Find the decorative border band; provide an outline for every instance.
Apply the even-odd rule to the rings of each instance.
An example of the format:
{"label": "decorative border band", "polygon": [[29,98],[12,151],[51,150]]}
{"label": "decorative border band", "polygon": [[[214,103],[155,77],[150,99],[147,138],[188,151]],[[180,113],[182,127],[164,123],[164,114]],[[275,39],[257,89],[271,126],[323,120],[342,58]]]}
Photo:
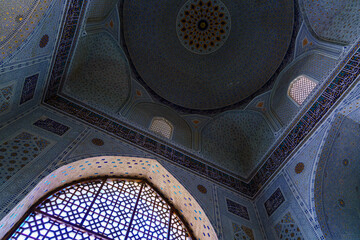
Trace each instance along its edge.
{"label": "decorative border band", "polygon": [[200,159],[196,159],[189,154],[173,146],[162,143],[124,124],[101,115],[66,99],[58,94],[59,89],[73,50],[75,41],[79,33],[79,26],[84,15],[86,1],[80,0],[69,0],[67,12],[62,29],[62,35],[59,41],[57,50],[49,77],[49,82],[44,102],[55,108],[73,116],[129,142],[130,142],[147,151],[163,157],[168,160],[208,178],[244,195],[249,198],[254,198],[266,183],[274,174],[301,142],[314,128],[336,103],[345,92],[356,80],[360,72],[360,60],[359,41],[350,51],[347,56],[331,75],[324,86],[304,110],[302,114],[293,123],[284,134],[284,136],[275,147],[264,163],[248,183],[243,181],[209,165],[204,163],[207,161]]}

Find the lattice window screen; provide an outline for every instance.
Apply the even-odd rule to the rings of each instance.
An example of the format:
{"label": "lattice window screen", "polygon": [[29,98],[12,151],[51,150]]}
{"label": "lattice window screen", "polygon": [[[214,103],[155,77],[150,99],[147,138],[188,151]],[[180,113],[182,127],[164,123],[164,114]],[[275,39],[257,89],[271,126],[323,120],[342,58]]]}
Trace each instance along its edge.
{"label": "lattice window screen", "polygon": [[154,117],[151,124],[149,129],[153,132],[158,134],[169,139],[172,137],[173,131],[173,126],[169,121],[164,118],[158,117]]}
{"label": "lattice window screen", "polygon": [[297,104],[301,105],[306,99],[315,87],[316,87],[317,83],[311,80],[307,77],[302,75],[293,80],[289,87],[288,92],[289,97],[293,99]]}
{"label": "lattice window screen", "polygon": [[73,240],[78,239],[98,240],[124,239],[122,240],[142,239],[165,240],[171,239],[178,240],[188,240],[193,239],[184,224],[171,207],[153,188],[144,181],[127,179],[126,180],[114,179],[101,179],[88,182],[79,183],[65,188],[57,192],[49,197],[36,207],[9,239],[68,239]]}

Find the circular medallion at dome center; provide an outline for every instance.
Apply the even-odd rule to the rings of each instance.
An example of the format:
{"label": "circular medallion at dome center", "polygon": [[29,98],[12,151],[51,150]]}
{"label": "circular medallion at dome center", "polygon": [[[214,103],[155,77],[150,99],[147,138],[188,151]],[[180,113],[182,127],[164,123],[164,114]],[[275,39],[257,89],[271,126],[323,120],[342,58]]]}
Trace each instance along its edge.
{"label": "circular medallion at dome center", "polygon": [[225,42],[230,34],[231,24],[231,20],[229,12],[225,5],[219,0],[189,0],[183,5],[178,14],[176,24],[177,35],[182,45],[191,52],[199,54],[209,54],[219,49]]}
{"label": "circular medallion at dome center", "polygon": [[[269,1],[239,0],[199,0],[160,0],[156,1],[142,0],[124,0],[122,20],[124,41],[129,58],[140,79],[163,103],[170,103],[184,108],[198,110],[209,110],[223,108],[240,102],[256,93],[273,75],[281,64],[288,49],[292,38],[294,14],[294,1],[283,0]],[[210,17],[218,15],[216,20]]]}

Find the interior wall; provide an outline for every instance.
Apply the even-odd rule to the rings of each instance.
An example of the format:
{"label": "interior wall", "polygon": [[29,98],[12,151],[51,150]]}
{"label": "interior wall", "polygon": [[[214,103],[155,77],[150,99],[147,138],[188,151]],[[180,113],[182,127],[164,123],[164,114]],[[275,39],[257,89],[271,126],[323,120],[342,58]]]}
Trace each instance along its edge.
{"label": "interior wall", "polygon": [[[325,52],[311,51],[300,56],[289,66],[281,73],[277,79],[271,94],[271,109],[279,118],[283,126],[287,126],[294,117],[299,111],[301,107],[307,104],[312,95],[320,88],[322,83],[326,80],[326,78],[337,64],[337,60],[328,56]],[[317,85],[308,98],[302,105],[302,106],[298,106],[292,101],[288,95],[288,90],[289,86],[294,79],[301,75],[305,75],[317,81]]]}
{"label": "interior wall", "polygon": [[84,102],[94,108],[107,113],[114,114],[118,112],[128,99],[130,91],[130,71],[126,57],[116,41],[108,32],[102,31],[103,32],[90,33],[80,38],[78,43],[69,73],[64,88],[64,93],[80,101]]}
{"label": "interior wall", "polygon": [[360,181],[360,162],[358,159],[360,153],[360,149],[358,144],[360,139],[359,131],[360,116],[358,109],[348,114],[350,108],[357,108],[360,101],[358,100],[349,106],[343,111],[344,115],[339,113],[333,121],[322,152],[320,156],[319,163],[317,168],[314,186],[314,202],[316,215],[322,230],[328,239],[358,239],[360,236],[360,195],[359,191]]}
{"label": "interior wall", "polygon": [[338,0],[320,0],[316,1],[308,0],[302,0],[301,3],[303,12],[307,19],[307,23],[318,37],[325,40],[345,44],[350,44],[357,40],[360,32],[358,13],[360,9],[360,5],[359,1],[355,0],[344,1]]}
{"label": "interior wall", "polygon": [[136,124],[146,130],[148,130],[152,121],[154,117],[161,117],[167,119],[174,126],[173,135],[171,140],[185,147],[192,148],[192,130],[188,124],[178,113],[166,106],[155,103],[138,103],[132,107],[132,108],[129,112],[126,117],[132,122]]}
{"label": "interior wall", "polygon": [[258,164],[260,160],[274,140],[274,135],[269,125],[261,113],[249,110],[242,111],[230,111],[220,114],[207,123],[207,124],[201,131],[201,153],[210,161],[234,173],[245,177],[250,174],[251,170]]}
{"label": "interior wall", "polygon": [[[113,137],[84,125],[72,119],[42,107],[39,107],[29,114],[14,121],[0,129],[0,157],[5,157],[1,159],[0,176],[1,181],[0,192],[0,219],[4,218],[37,184],[56,168],[85,158],[101,156],[118,155],[129,157],[143,157],[156,159],[159,163],[177,179],[200,205],[212,224],[219,239],[230,239],[241,234],[249,239],[263,239],[262,233],[258,224],[258,218],[255,212],[251,201],[231,191],[192,172],[187,171],[182,168],[155,156],[138,149],[134,146],[121,141]],[[38,144],[38,152],[33,152],[34,144]],[[28,161],[20,160],[24,157],[28,157]],[[19,148],[13,148],[17,143]],[[32,136],[27,135],[22,133],[27,133]],[[6,179],[7,175],[11,178]]]}

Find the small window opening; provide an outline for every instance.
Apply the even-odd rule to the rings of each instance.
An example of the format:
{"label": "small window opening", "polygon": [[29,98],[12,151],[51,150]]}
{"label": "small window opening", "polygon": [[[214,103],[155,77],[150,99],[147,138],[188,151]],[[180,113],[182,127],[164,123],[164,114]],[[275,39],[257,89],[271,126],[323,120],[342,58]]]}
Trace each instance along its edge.
{"label": "small window opening", "polygon": [[171,139],[173,132],[174,127],[173,126],[169,121],[164,118],[160,117],[154,117],[149,128],[149,130],[153,132],[166,138]]}
{"label": "small window opening", "polygon": [[301,75],[293,80],[290,85],[288,90],[288,94],[291,99],[296,103],[301,106],[303,103],[313,90],[316,87],[317,83],[309,78],[303,75]]}

